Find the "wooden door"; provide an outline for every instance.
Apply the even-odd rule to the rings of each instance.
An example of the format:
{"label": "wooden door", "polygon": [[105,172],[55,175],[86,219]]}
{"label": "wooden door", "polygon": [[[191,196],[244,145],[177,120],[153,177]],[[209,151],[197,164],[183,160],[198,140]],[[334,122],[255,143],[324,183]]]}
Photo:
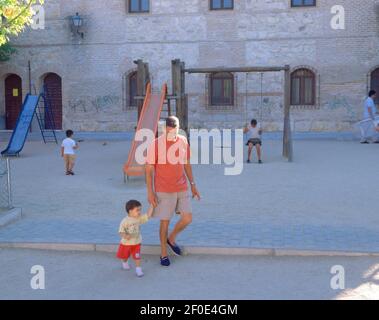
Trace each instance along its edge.
{"label": "wooden door", "polygon": [[5,100],[6,122],[6,130],[12,130],[16,127],[17,120],[21,110],[23,101],[22,100],[22,80],[19,76],[15,74],[10,74],[12,75],[7,76],[5,80]]}
{"label": "wooden door", "polygon": [[[44,79],[44,83],[47,93],[47,97],[52,114],[54,123],[54,126],[47,121],[45,121],[45,128],[47,129],[62,130],[62,80],[60,76],[54,73],[49,73]],[[47,119],[47,115],[45,113],[45,119]]]}

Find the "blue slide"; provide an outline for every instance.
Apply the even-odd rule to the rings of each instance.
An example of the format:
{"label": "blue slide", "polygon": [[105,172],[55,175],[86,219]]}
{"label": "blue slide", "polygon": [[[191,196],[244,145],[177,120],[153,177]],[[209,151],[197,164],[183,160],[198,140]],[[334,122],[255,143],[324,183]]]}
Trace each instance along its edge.
{"label": "blue slide", "polygon": [[24,146],[31,124],[37,107],[39,103],[40,97],[39,95],[32,95],[28,94],[25,99],[24,103],[15,128],[12,135],[7,149],[0,153],[4,156],[17,156],[22,150]]}

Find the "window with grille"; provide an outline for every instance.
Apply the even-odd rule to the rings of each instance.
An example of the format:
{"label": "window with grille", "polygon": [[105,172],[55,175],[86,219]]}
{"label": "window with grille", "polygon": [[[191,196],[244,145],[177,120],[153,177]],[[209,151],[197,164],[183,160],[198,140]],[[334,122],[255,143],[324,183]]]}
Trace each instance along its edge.
{"label": "window with grille", "polygon": [[235,8],[234,7],[234,1],[232,0],[210,0],[210,9],[213,10],[231,9]]}
{"label": "window with grille", "polygon": [[291,104],[295,106],[298,105],[315,105],[315,94],[316,78],[314,72],[308,69],[302,68],[304,69],[299,69],[295,71],[291,74]]}
{"label": "window with grille", "polygon": [[230,106],[234,105],[234,78],[233,74],[229,73],[215,73],[210,76],[210,105],[215,106]]}
{"label": "window with grille", "polygon": [[316,6],[316,0],[291,0],[291,7],[301,7]]}
{"label": "window with grille", "polygon": [[137,107],[137,101],[135,98],[137,95],[137,72],[134,72],[129,75],[129,106]]}
{"label": "window with grille", "polygon": [[129,0],[129,13],[145,13],[150,11],[150,0]]}

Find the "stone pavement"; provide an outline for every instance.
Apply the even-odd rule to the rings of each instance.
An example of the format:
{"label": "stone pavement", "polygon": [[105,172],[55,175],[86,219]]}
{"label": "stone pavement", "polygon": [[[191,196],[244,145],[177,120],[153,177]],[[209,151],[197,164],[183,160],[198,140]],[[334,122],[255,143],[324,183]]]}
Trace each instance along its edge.
{"label": "stone pavement", "polygon": [[[171,266],[167,268],[160,267],[158,255],[142,255],[142,265],[145,275],[142,279],[136,277],[133,270],[128,271],[122,270],[119,262],[113,253],[57,251],[14,249],[0,249],[0,299],[68,299],[72,300],[93,299],[126,299],[161,300],[214,299],[229,300],[264,299],[379,299],[378,257],[282,257],[260,256],[237,256],[229,257],[213,255],[193,255],[181,258],[173,256]],[[32,276],[30,269],[37,264],[45,268],[45,290],[32,290],[30,283]],[[330,284],[333,274],[329,271],[335,265],[343,266],[345,271],[345,290],[333,290]]]}
{"label": "stone pavement", "polygon": [[[199,247],[246,248],[288,249],[303,250],[337,251],[379,253],[379,233],[374,229],[350,226],[341,228],[325,225],[290,225],[263,224],[230,223],[214,221],[196,221],[179,237],[178,242],[184,246]],[[95,220],[85,219],[72,220],[62,219],[35,219],[27,218],[4,228],[0,229],[0,243],[61,243],[106,244],[117,244],[119,239],[117,233],[119,220],[111,219],[99,219]],[[158,221],[152,220],[141,228],[145,245],[159,245],[158,230]]]}
{"label": "stone pavement", "polygon": [[[287,163],[281,159],[281,142],[267,140],[264,144],[264,164],[260,166],[256,164],[245,165],[243,173],[238,176],[224,176],[223,166],[201,165],[194,167],[195,177],[202,196],[201,202],[193,202],[194,222],[178,241],[185,246],[223,247],[230,248],[256,248],[370,252],[379,253],[379,218],[377,207],[377,181],[375,175],[377,164],[378,145],[362,145],[350,141],[295,141],[295,163]],[[124,141],[110,141],[105,145],[100,141],[84,141],[81,145],[78,157],[76,177],[66,177],[62,171],[62,161],[59,155],[59,146],[45,145],[39,142],[28,142],[21,157],[12,161],[14,204],[23,209],[24,219],[0,229],[0,243],[8,242],[79,243],[111,244],[118,242],[118,225],[124,215],[124,204],[126,200],[134,198],[142,201],[146,210],[146,189],[143,181],[132,181],[125,185],[122,178],[122,166],[126,159],[129,143]],[[154,221],[143,227],[144,245],[158,245],[158,223]]]}

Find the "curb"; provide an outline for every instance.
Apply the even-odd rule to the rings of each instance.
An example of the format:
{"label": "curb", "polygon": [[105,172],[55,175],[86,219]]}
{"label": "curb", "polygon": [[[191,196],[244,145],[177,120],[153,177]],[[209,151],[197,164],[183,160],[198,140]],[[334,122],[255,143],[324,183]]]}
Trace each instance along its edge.
{"label": "curb", "polygon": [[2,213],[0,213],[0,228],[5,226],[21,218],[22,216],[22,209],[20,208],[15,208],[11,209]]}
{"label": "curb", "polygon": [[[379,252],[359,252],[337,251],[309,250],[286,249],[282,249],[236,248],[210,247],[190,247],[185,247],[184,255],[194,254],[195,255],[224,255],[247,256],[260,256],[283,257],[299,256],[300,257],[313,257],[317,256],[322,257],[379,257]],[[0,243],[0,249],[23,249],[42,250],[65,251],[101,252],[102,253],[117,253],[118,244],[92,244],[70,243],[23,243]],[[146,245],[142,247],[142,254],[149,255],[160,255],[160,246]]]}

